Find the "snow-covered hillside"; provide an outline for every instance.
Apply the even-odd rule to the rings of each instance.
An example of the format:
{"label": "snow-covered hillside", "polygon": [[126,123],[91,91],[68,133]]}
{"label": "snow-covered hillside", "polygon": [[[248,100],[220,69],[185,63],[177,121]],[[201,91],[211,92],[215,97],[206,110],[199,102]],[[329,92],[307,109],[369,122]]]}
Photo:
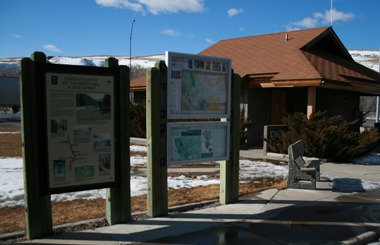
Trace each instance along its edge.
{"label": "snow-covered hillside", "polygon": [[379,58],[379,51],[371,50],[349,50],[349,52],[355,61],[367,67],[376,71],[380,71],[379,68],[380,59]]}
{"label": "snow-covered hillside", "polygon": [[[79,65],[88,66],[104,66],[105,60],[111,56],[101,55],[96,56],[74,57],[57,56],[50,58],[49,62],[57,64]],[[355,61],[367,67],[376,71],[379,71],[379,50],[349,50],[349,52]],[[19,65],[20,58],[0,58],[0,76],[18,76]],[[161,60],[165,60],[165,54],[158,54],[160,55],[142,56],[138,56],[132,57],[132,61],[131,63],[132,67],[139,66],[145,68],[153,67],[156,62]],[[119,65],[125,65],[130,66],[130,60],[129,56],[116,56],[115,58],[119,60]]]}
{"label": "snow-covered hillside", "polygon": [[[49,62],[56,64],[78,65],[89,66],[104,66],[105,60],[111,56],[97,56],[75,57],[56,56],[50,58]],[[0,76],[18,76],[19,72],[19,62],[22,58],[0,58]],[[149,68],[154,66],[156,62],[161,60],[165,60],[165,55],[163,54],[161,55],[139,56],[132,57],[131,67],[139,66],[145,68]],[[126,56],[116,56],[115,58],[119,60],[119,65],[125,65],[130,66],[130,58]]]}
{"label": "snow-covered hillside", "polygon": [[[87,57],[53,57],[48,61],[55,64],[67,64],[73,65],[96,66],[104,66],[105,61],[109,56],[91,56]],[[153,67],[156,62],[160,60],[164,60],[166,55],[153,55],[151,56],[146,56],[132,57],[131,66],[140,66],[146,68]],[[119,57],[114,57],[119,60],[119,65],[125,65],[130,66],[130,57],[121,56]]]}

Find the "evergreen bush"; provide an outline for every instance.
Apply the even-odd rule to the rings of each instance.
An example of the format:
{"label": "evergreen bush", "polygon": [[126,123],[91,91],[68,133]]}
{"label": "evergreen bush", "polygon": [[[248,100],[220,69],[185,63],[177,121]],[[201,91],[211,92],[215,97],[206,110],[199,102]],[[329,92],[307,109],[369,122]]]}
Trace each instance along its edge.
{"label": "evergreen bush", "polygon": [[287,114],[282,121],[288,126],[288,131],[280,132],[269,139],[264,139],[267,140],[269,151],[287,154],[288,146],[298,140],[302,139],[305,146],[305,155],[322,158],[330,158],[337,161],[345,161],[365,155],[379,146],[380,140],[380,135],[377,130],[365,131],[360,134],[360,127],[364,121],[365,114],[360,119],[345,123],[340,115],[330,117],[326,116],[326,112],[316,112],[308,119],[305,113],[301,113]]}
{"label": "evergreen bush", "polygon": [[142,138],[146,138],[146,108],[144,103],[139,103],[135,104],[130,101],[129,103],[130,111],[130,136],[133,137]]}

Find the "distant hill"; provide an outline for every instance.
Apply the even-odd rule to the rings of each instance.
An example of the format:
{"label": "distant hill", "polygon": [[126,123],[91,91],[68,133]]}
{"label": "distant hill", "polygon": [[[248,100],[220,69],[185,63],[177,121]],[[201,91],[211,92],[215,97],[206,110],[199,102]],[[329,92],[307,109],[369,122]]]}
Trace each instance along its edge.
{"label": "distant hill", "polygon": [[[61,64],[77,65],[90,66],[104,66],[104,62],[110,56],[102,55],[95,56],[75,57],[54,56],[49,59],[50,63]],[[349,50],[349,52],[355,61],[367,67],[376,71],[379,71],[379,50]],[[19,76],[19,66],[18,64],[21,58],[0,58],[0,76],[6,76],[15,77]],[[156,62],[160,60],[165,60],[165,54],[160,55],[142,56],[138,56],[132,57],[132,67],[139,68],[146,68],[153,67]],[[119,60],[119,65],[125,65],[130,66],[130,61],[129,57],[125,56],[114,57]]]}
{"label": "distant hill", "polygon": [[[49,57],[49,62],[56,64],[81,65],[86,66],[104,66],[105,60],[112,56],[100,55],[95,56],[77,57],[71,57],[59,56]],[[22,58],[0,58],[0,76],[4,76],[15,77],[19,76],[19,62]],[[132,68],[138,68],[139,70],[148,68],[153,67],[156,62],[161,60],[165,60],[165,55],[153,55],[149,56],[138,56],[132,57],[132,61],[131,64]],[[129,57],[124,56],[114,57],[119,60],[119,65],[125,65],[130,66],[130,61]]]}
{"label": "distant hill", "polygon": [[376,71],[380,71],[379,68],[379,61],[380,63],[379,54],[379,50],[348,50],[351,55],[355,61],[367,67]]}

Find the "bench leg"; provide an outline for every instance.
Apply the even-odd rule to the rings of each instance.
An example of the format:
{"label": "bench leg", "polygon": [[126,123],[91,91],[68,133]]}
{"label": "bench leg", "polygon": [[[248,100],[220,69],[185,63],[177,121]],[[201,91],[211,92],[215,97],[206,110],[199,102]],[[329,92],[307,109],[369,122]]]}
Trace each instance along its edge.
{"label": "bench leg", "polygon": [[320,168],[319,166],[316,170],[316,181],[320,181]]}
{"label": "bench leg", "polygon": [[[298,177],[294,175],[289,175],[288,178],[287,184],[287,188],[302,189],[306,189],[315,190],[316,188],[316,182],[318,181],[319,175],[319,171],[318,173],[317,171],[309,175],[306,176],[308,177],[307,179],[303,178],[298,178],[299,176]],[[305,173],[302,174],[306,175]]]}
{"label": "bench leg", "polygon": [[311,189],[314,190],[316,189],[317,173],[317,171],[312,174],[311,175]]}

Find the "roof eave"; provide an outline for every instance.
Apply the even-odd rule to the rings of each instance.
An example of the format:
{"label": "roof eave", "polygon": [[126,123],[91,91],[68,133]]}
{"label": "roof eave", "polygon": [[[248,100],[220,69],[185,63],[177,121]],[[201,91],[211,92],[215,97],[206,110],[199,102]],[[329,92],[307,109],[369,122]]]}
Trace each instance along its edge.
{"label": "roof eave", "polygon": [[330,25],[330,27],[329,27],[319,35],[311,41],[302,47],[301,46],[301,50],[306,50],[311,48],[312,47],[322,39],[326,37],[327,35],[331,35],[333,39],[337,44],[339,48],[347,59],[354,61],[354,60],[337,35]]}

